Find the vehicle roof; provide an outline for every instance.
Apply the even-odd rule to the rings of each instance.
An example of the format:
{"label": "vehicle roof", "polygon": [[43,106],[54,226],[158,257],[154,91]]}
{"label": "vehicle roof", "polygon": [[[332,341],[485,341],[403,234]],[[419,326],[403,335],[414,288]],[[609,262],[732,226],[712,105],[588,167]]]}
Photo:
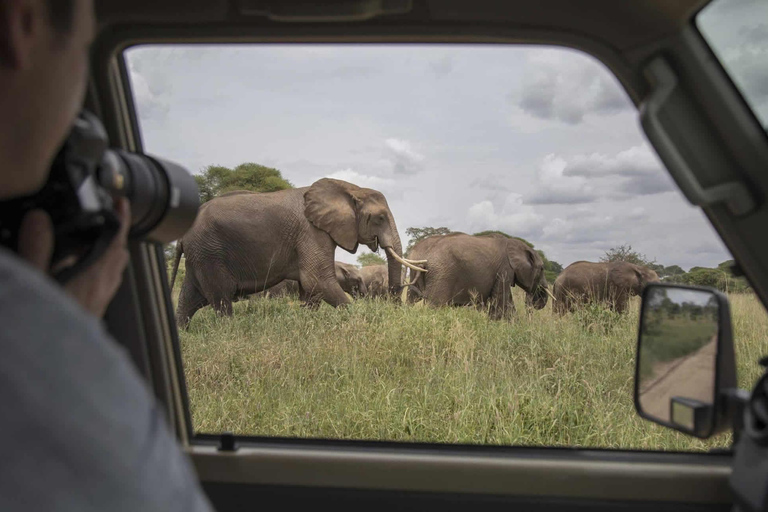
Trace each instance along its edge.
{"label": "vehicle roof", "polygon": [[[709,0],[637,0],[627,1],[605,0],[499,0],[390,0],[381,4],[412,4],[404,14],[365,15],[365,6],[376,2],[327,1],[315,4],[298,0],[285,0],[275,3],[257,0],[106,0],[97,3],[97,15],[100,31],[115,25],[137,28],[151,26],[165,30],[171,25],[194,29],[195,39],[207,30],[225,26],[228,31],[236,24],[242,32],[251,33],[256,37],[268,34],[270,30],[329,28],[337,32],[327,39],[315,37],[314,41],[377,41],[383,32],[388,34],[386,41],[394,41],[399,33],[402,41],[425,42],[436,41],[422,28],[427,26],[438,35],[437,40],[446,41],[446,29],[457,43],[465,36],[473,36],[466,40],[494,42],[494,37],[490,35],[496,27],[500,32],[497,42],[509,42],[510,33],[519,35],[519,40],[524,43],[560,44],[587,50],[609,66],[625,86],[632,100],[637,104],[648,87],[637,71],[638,66],[655,48],[654,44],[676,34]],[[334,8],[352,4],[362,16],[333,15]],[[304,17],[306,7],[322,10],[323,22]],[[169,34],[165,31],[162,39],[168,43]],[[295,41],[303,38],[292,37],[285,40]],[[179,32],[179,43],[186,38]],[[483,38],[477,37],[480,26]],[[362,32],[355,27],[366,27]]]}
{"label": "vehicle roof", "polygon": [[[465,24],[484,22],[534,27],[540,29],[578,31],[609,43],[617,49],[626,50],[672,34],[705,4],[708,0],[637,0],[627,1],[605,0],[525,0],[414,0],[410,12],[403,14],[384,15],[368,22],[377,23],[430,22],[447,22]],[[268,2],[221,0],[166,0],[162,2],[151,0],[114,0],[97,3],[98,22],[108,24],[129,22],[174,23],[213,23],[240,19],[268,23],[267,17],[246,15],[239,6],[263,4]]]}

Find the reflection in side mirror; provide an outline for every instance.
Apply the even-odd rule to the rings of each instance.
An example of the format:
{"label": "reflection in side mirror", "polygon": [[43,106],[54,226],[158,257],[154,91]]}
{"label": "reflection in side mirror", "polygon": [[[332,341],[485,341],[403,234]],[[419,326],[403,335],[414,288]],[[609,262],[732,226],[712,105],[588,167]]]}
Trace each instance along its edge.
{"label": "reflection in side mirror", "polygon": [[729,310],[727,298],[717,290],[674,285],[648,284],[643,293],[638,342],[635,389],[635,402],[637,410],[642,417],[704,439],[728,427],[730,423],[727,419],[721,391],[735,386],[735,371]]}

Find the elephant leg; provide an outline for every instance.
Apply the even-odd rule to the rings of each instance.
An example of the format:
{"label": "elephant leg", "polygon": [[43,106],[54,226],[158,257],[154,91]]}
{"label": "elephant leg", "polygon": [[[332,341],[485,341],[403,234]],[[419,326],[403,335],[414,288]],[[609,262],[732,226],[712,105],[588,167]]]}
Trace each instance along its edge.
{"label": "elephant leg", "polygon": [[205,280],[201,283],[201,287],[208,302],[220,316],[232,316],[233,312],[232,305],[232,301],[237,292],[237,285],[233,277],[227,273],[220,272],[213,272],[205,276]]}
{"label": "elephant leg", "polygon": [[623,313],[627,310],[628,298],[628,293],[619,293],[615,298],[613,302],[613,309],[618,313]]}
{"label": "elephant leg", "polygon": [[182,329],[186,330],[192,317],[196,311],[207,305],[208,303],[204,296],[199,292],[190,279],[185,278],[180,292],[176,315],[177,326]]}
{"label": "elephant leg", "polygon": [[232,316],[233,312],[232,299],[228,297],[217,297],[211,305],[219,316]]}
{"label": "elephant leg", "polygon": [[566,313],[568,305],[566,304],[566,300],[564,296],[561,296],[556,298],[558,299],[553,303],[553,311],[560,316],[562,316]]}
{"label": "elephant leg", "polygon": [[319,308],[322,299],[318,292],[313,293],[309,291],[305,290],[305,288],[299,284],[299,297],[302,303],[301,307],[313,310]]}
{"label": "elephant leg", "polygon": [[491,319],[496,320],[506,319],[509,320],[512,318],[516,311],[511,292],[510,284],[505,276],[498,276],[491,291],[490,302],[489,315]]}
{"label": "elephant leg", "polygon": [[314,308],[318,307],[321,300],[323,300],[334,307],[350,304],[351,300],[344,292],[338,283],[335,276],[335,271],[332,272],[318,278],[308,273],[300,272],[300,284],[304,296],[303,300],[305,307]]}

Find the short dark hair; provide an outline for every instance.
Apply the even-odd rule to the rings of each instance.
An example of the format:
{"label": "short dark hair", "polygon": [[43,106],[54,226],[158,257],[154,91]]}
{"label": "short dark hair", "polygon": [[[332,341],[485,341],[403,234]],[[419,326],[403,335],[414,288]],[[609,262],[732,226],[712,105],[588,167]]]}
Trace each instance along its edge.
{"label": "short dark hair", "polygon": [[52,24],[55,29],[61,32],[67,32],[71,27],[74,14],[74,0],[47,0],[50,19]]}

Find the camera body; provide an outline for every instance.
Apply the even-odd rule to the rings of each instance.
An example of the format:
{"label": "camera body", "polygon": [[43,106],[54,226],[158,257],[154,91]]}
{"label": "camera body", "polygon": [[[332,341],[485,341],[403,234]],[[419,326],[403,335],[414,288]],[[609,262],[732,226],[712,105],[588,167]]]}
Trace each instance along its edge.
{"label": "camera body", "polygon": [[14,251],[18,249],[18,232],[24,216],[33,209],[44,209],[50,216],[54,226],[54,252],[51,264],[53,268],[65,260],[75,259],[76,263],[55,273],[54,277],[63,283],[87,267],[103,253],[121,227],[114,208],[114,197],[121,196],[130,199],[132,209],[129,237],[160,243],[167,243],[180,237],[193,225],[199,205],[199,191],[191,174],[177,164],[137,153],[108,148],[108,138],[104,127],[96,116],[84,109],[76,119],[70,133],[54,159],[49,178],[40,191],[32,195],[0,202],[0,244]]}

